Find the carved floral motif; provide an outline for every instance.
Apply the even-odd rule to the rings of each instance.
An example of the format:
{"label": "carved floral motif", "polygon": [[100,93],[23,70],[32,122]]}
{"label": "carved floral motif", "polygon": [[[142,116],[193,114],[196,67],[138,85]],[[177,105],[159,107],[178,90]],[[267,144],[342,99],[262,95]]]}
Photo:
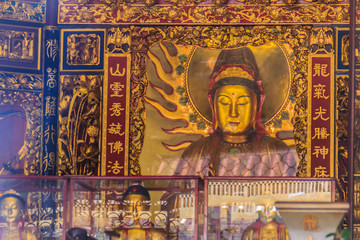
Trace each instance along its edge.
{"label": "carved floral motif", "polygon": [[[349,23],[348,5],[334,5],[316,4],[294,5],[250,5],[244,4],[234,5],[189,5],[185,6],[175,5],[154,6],[150,7],[138,5],[122,4],[96,4],[82,5],[68,4],[62,3],[59,8],[59,23],[64,24],[89,24],[93,23],[102,24],[124,24],[128,23],[137,24],[179,24],[183,23],[190,24],[269,24],[283,23],[292,24],[314,24],[318,23],[325,24]],[[108,1],[112,2],[112,0],[103,0]]]}
{"label": "carved floral motif", "polygon": [[45,23],[45,16],[46,0],[42,0],[38,3],[33,3],[25,1],[7,0],[0,0],[0,19],[16,20],[23,21],[34,22]]}
{"label": "carved floral motif", "polygon": [[99,167],[100,148],[99,144],[100,130],[100,109],[101,95],[100,87],[102,83],[102,76],[92,75],[63,75],[61,78],[61,86],[59,99],[59,112],[58,155],[58,175],[98,175]]}
{"label": "carved floral motif", "polygon": [[7,89],[15,89],[13,90],[20,89],[21,89],[41,90],[43,86],[42,85],[43,81],[40,75],[34,75],[18,73],[14,73],[0,72],[0,88]]}
{"label": "carved floral motif", "polygon": [[[349,104],[349,90],[348,86],[349,78],[346,74],[342,76],[337,76],[337,110],[338,114],[337,119],[337,131],[338,153],[337,167],[338,169],[338,176],[336,176],[338,183],[340,198],[339,200],[344,201],[348,200],[347,190],[348,180],[348,126]],[[354,173],[359,175],[360,171],[360,123],[360,91],[358,90],[360,86],[360,75],[355,75],[355,120],[354,127],[355,125],[354,140]],[[360,182],[358,177],[354,176],[354,189],[355,193],[354,206],[354,222],[358,223],[360,220],[359,191],[359,186]]]}
{"label": "carved floral motif", "polygon": [[[337,158],[336,168],[338,169],[338,175],[336,176],[338,183],[340,198],[339,200],[347,201],[348,167],[348,126],[349,104],[349,91],[348,84],[349,78],[346,74],[342,76],[337,76],[336,80],[337,88],[336,92],[337,94],[336,98],[337,100],[337,119],[336,123],[337,133],[337,144],[338,142],[337,153],[338,157]],[[359,119],[360,103],[360,96],[359,92],[356,92],[355,99],[355,113],[357,114],[355,118],[355,158],[354,162],[355,172],[359,174],[360,168],[360,161],[358,151],[359,153],[359,144],[360,142],[357,136],[360,131],[358,122],[360,118]],[[359,89],[360,81],[360,76],[356,76],[356,89]]]}

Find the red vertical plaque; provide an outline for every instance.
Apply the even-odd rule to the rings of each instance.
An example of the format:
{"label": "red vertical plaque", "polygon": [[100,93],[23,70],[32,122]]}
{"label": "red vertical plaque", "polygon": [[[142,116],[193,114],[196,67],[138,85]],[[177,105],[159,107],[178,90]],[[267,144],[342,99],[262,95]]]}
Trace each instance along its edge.
{"label": "red vertical plaque", "polygon": [[334,79],[333,72],[334,68],[333,63],[333,55],[327,54],[315,54],[309,56],[308,97],[308,147],[308,152],[307,156],[308,160],[308,174],[312,177],[334,177],[334,111]]}
{"label": "red vertical plaque", "polygon": [[128,173],[128,148],[129,118],[129,110],[130,86],[129,82],[130,78],[130,55],[113,54],[115,55],[108,54],[105,58],[105,76],[103,86],[103,116],[102,149],[102,176],[126,176]]}

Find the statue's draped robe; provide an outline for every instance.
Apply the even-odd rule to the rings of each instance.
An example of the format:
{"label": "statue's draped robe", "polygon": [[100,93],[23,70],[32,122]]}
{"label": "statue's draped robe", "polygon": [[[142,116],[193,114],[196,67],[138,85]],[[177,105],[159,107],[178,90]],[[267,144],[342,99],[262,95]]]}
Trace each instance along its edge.
{"label": "statue's draped robe", "polygon": [[258,219],[252,224],[247,227],[244,232],[242,236],[241,240],[275,240],[273,239],[280,240],[289,240],[288,231],[285,225],[285,224],[277,222],[276,220],[272,220],[271,222],[265,223]]}
{"label": "statue's draped robe", "polygon": [[211,136],[202,138],[192,143],[183,153],[175,171],[176,175],[195,175],[210,176],[209,172],[214,172],[218,176],[296,176],[297,164],[295,158],[289,147],[285,143],[278,139],[268,136],[257,137],[254,133],[246,143],[236,144],[226,142],[218,136]]}

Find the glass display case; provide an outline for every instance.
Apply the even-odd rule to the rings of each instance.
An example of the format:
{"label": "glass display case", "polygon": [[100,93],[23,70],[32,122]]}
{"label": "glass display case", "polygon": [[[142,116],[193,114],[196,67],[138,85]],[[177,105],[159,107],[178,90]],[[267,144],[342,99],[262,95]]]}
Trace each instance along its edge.
{"label": "glass display case", "polygon": [[0,239],[43,239],[47,240],[58,239],[65,239],[65,234],[63,229],[66,229],[67,209],[67,194],[67,180],[59,177],[53,177],[10,176],[6,177],[0,177],[0,207],[1,211],[0,226]]}
{"label": "glass display case", "polygon": [[[77,227],[85,229],[93,237],[97,239],[111,239],[110,236],[119,237],[115,239],[129,239],[125,236],[135,235],[144,237],[142,239],[199,239],[202,228],[203,216],[198,213],[203,213],[203,183],[199,183],[200,179],[196,177],[178,177],[174,176],[170,177],[165,176],[151,177],[143,177],[73,177],[70,179],[69,194],[69,228]],[[158,238],[149,238],[150,234],[152,236],[158,236]]]}
{"label": "glass display case", "polygon": [[288,234],[288,230],[276,210],[274,202],[334,202],[336,181],[331,178],[302,178],[290,177],[286,178],[250,177],[207,177],[203,180],[197,177],[187,176],[97,177],[38,177],[25,176],[21,177],[0,177],[0,206],[1,210],[0,227],[0,239],[64,239],[69,230],[79,228],[94,239],[108,240],[113,239],[131,239],[130,236],[136,236],[140,239],[167,239],[176,240],[205,239],[209,240],[228,239],[252,239],[243,237],[267,226],[266,232],[267,236],[274,234]]}
{"label": "glass display case", "polygon": [[[209,177],[204,180],[204,204],[208,207],[204,209],[204,228],[203,239],[211,240],[224,239],[252,239],[250,238],[241,238],[245,235],[253,234],[266,226],[266,223],[271,223],[267,230],[266,236],[280,234],[283,228],[283,233],[287,235],[287,230],[281,218],[277,213],[275,206],[275,202],[281,201],[294,202],[331,202],[335,201],[335,180],[328,178],[299,178],[291,177],[287,178],[251,177]],[[279,239],[277,235],[275,237],[270,239]],[[273,233],[270,229],[274,229]]]}

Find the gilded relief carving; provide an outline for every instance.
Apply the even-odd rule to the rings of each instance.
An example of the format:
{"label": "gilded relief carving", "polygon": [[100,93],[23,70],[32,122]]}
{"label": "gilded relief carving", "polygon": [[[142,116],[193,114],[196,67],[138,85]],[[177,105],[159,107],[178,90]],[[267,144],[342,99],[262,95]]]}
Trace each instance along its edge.
{"label": "gilded relief carving", "polygon": [[348,84],[349,76],[337,76],[336,80],[337,88],[336,93],[337,91],[337,120],[336,124],[337,132],[337,136],[338,147],[336,167],[338,169],[338,173],[336,177],[338,182],[340,197],[341,200],[347,200],[347,184],[348,180],[347,179],[348,173],[347,169],[348,153],[348,148],[347,144],[348,138],[348,103],[349,105],[348,98]]}
{"label": "gilded relief carving", "polygon": [[268,5],[273,2],[276,2],[276,0],[237,0],[240,2],[246,4],[266,4]]}
{"label": "gilded relief carving", "polygon": [[40,75],[32,75],[28,74],[14,73],[0,72],[0,88],[17,90],[24,89],[38,90],[42,89],[42,85],[43,81]]}
{"label": "gilded relief carving", "polygon": [[92,75],[63,75],[60,80],[61,86],[59,99],[59,117],[58,162],[58,175],[98,175],[99,157],[100,145],[99,147],[100,127],[100,112],[101,92],[100,87],[102,83],[102,76]]}
{"label": "gilded relief carving", "polygon": [[344,3],[345,0],[306,0],[304,1],[312,3],[325,4],[335,4]]}
{"label": "gilded relief carving", "polygon": [[13,114],[21,113],[26,122],[26,125],[23,144],[19,152],[5,163],[3,165],[0,171],[1,175],[15,174],[24,172],[27,175],[40,175],[40,167],[41,133],[41,127],[42,113],[41,109],[42,105],[42,99],[41,92],[14,91],[0,90],[0,106],[7,106],[9,110],[2,113],[1,119],[7,118]]}
{"label": "gilded relief carving", "polygon": [[98,65],[100,62],[100,37],[95,34],[72,34],[67,37],[67,47],[66,51],[67,53],[67,57],[66,61],[68,65]]}
{"label": "gilded relief carving", "polygon": [[89,3],[89,0],[76,0],[75,3],[80,4],[85,4]]}
{"label": "gilded relief carving", "polygon": [[[151,7],[138,5],[122,4],[110,4],[115,1],[109,0],[109,4],[95,4],[87,5],[85,8],[80,5],[68,4],[64,3],[59,6],[59,23],[64,24],[83,24],[87,23],[108,24],[124,24],[128,23],[139,24],[167,24],[171,23],[202,24],[268,24],[284,23],[293,24],[314,24],[318,23],[325,24],[331,24],[348,23],[349,19],[348,9],[348,5],[336,5],[314,4],[283,6],[279,5],[275,6],[269,5],[251,5],[246,4],[228,5],[215,4],[211,6],[207,5],[192,5],[186,6],[180,5],[182,1],[177,1],[179,5],[166,5],[161,6],[155,5]],[[252,0],[249,0],[252,4]]]}
{"label": "gilded relief carving", "polygon": [[6,58],[12,60],[16,59],[20,59],[23,61],[32,61],[34,58],[34,44],[35,32],[7,31],[0,31],[0,58]]}
{"label": "gilded relief carving", "polygon": [[111,6],[115,6],[121,4],[129,3],[133,3],[136,1],[134,0],[100,0],[100,2],[104,3]]}
{"label": "gilded relief carving", "polygon": [[[0,118],[5,125],[7,120],[13,121],[19,129],[24,129],[24,133],[18,132],[19,136],[23,136],[23,142],[15,156],[11,156],[11,159],[2,158],[3,163],[0,172],[3,175],[19,173],[32,174],[39,174],[41,138],[41,95],[42,83],[43,81],[40,75],[34,75],[18,73],[14,73],[0,72],[0,88],[4,90],[0,90],[0,107],[2,111]],[[2,132],[4,138],[8,137],[5,132]],[[31,90],[34,92],[20,91],[17,90]],[[10,118],[17,115],[18,119]],[[8,156],[4,151],[2,156]],[[24,126],[20,126],[22,121],[24,122]]]}
{"label": "gilded relief carving", "polygon": [[360,174],[360,89],[360,77],[358,74],[355,78],[355,124],[354,122],[355,128],[354,138],[355,142],[354,145],[355,149],[355,153],[354,168],[355,174]]}
{"label": "gilded relief carving", "polygon": [[[360,180],[358,177],[354,177],[354,208],[353,213],[354,219],[354,223],[357,224],[360,222]],[[358,235],[359,234],[360,230],[358,227],[355,231]]]}
{"label": "gilded relief carving", "polygon": [[[292,88],[291,90],[294,97],[295,109],[295,113],[294,132],[296,144],[296,149],[300,159],[300,164],[297,176],[306,176],[306,134],[307,122],[306,118],[307,114],[307,57],[310,52],[310,47],[308,41],[311,29],[310,27],[283,27],[269,28],[260,26],[258,27],[164,27],[150,28],[132,27],[132,42],[131,46],[132,58],[132,82],[133,84],[130,115],[131,127],[130,132],[130,159],[129,168],[131,174],[137,174],[139,164],[138,159],[141,151],[144,132],[144,119],[140,116],[144,110],[144,95],[148,84],[145,77],[145,57],[149,47],[155,43],[164,40],[172,41],[173,43],[185,46],[197,44],[196,46],[207,48],[234,48],[250,44],[254,46],[264,45],[267,41],[286,39],[287,43],[291,46],[295,54],[289,57],[294,57],[294,66],[291,67],[294,71]],[[268,129],[278,128],[282,121],[282,117],[286,115],[279,114],[279,119],[276,119],[267,125]]]}
{"label": "gilded relief carving", "polygon": [[[166,0],[166,2],[179,6],[184,5],[194,5],[207,1],[205,0]],[[222,2],[227,2],[227,0],[221,0],[217,2],[219,2],[219,4]],[[214,3],[215,5],[216,0],[212,2]]]}
{"label": "gilded relief carving", "polygon": [[[358,75],[356,76],[355,89],[356,89],[355,94],[355,121],[354,146],[355,157],[354,162],[354,173],[359,175],[360,171],[360,134],[360,91],[358,90],[360,86],[360,76]],[[360,198],[359,200],[360,193],[359,195],[360,189],[360,181],[359,177],[354,177],[354,222],[358,224],[359,222],[360,224]]]}
{"label": "gilded relief carving", "polygon": [[113,27],[107,30],[107,39],[106,44],[107,48],[106,49],[108,53],[126,53],[127,51],[130,47],[130,29],[128,28],[119,28]]}
{"label": "gilded relief carving", "polygon": [[9,34],[6,33],[8,32],[0,32],[0,57],[4,58],[8,58],[9,56]]}
{"label": "gilded relief carving", "polygon": [[[347,200],[348,171],[348,128],[349,101],[348,97],[349,91],[348,85],[349,77],[346,75],[342,76],[337,76],[337,117],[337,127],[338,157],[337,164],[338,174],[337,179],[339,183],[338,185],[341,191],[341,200]],[[355,147],[354,156],[354,170],[355,174],[360,174],[360,140],[359,136],[360,132],[360,94],[359,90],[355,90],[355,118],[354,149]],[[360,89],[360,76],[356,75],[355,89]],[[357,219],[360,221],[360,218]]]}
{"label": "gilded relief carving", "polygon": [[42,0],[38,3],[29,3],[25,1],[19,2],[21,1],[8,0],[4,0],[0,2],[0,9],[3,9],[0,13],[0,19],[5,19],[23,21],[44,23],[45,21],[45,15],[46,1]]}
{"label": "gilded relief carving", "polygon": [[334,32],[332,28],[328,27],[324,27],[320,28],[314,28],[311,35],[310,42],[312,50],[315,53],[321,52],[324,53],[331,53],[333,49],[334,45],[334,41],[333,38]]}
{"label": "gilded relief carving", "polygon": [[[343,65],[348,66],[349,64],[350,59],[349,52],[350,54],[349,43],[350,45],[349,38],[349,34],[347,34],[343,36],[341,40],[341,61]],[[360,35],[356,35],[355,40],[355,57],[356,65],[360,65]]]}

